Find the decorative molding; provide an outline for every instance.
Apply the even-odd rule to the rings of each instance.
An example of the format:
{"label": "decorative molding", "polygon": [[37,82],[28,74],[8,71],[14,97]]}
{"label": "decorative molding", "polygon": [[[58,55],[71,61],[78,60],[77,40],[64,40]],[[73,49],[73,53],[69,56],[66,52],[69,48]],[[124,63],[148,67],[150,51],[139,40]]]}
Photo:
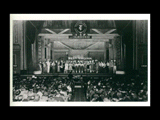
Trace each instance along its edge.
{"label": "decorative molding", "polygon": [[58,33],[58,34],[62,34],[71,29],[64,29],[64,30]]}
{"label": "decorative molding", "polygon": [[53,34],[58,34],[53,31],[47,28],[45,30]]}
{"label": "decorative molding", "polygon": [[21,48],[22,47],[18,44],[13,44],[13,50],[20,50]]}
{"label": "decorative molding", "polygon": [[117,29],[112,29],[110,30],[103,34],[109,34],[116,30]]}
{"label": "decorative molding", "polygon": [[99,34],[103,34],[103,33],[96,29],[91,29],[94,31],[98,33]]}
{"label": "decorative molding", "polygon": [[[54,38],[58,39],[59,38],[68,39],[68,36],[73,34],[45,34],[41,33],[37,35],[40,36],[44,36],[46,38]],[[97,39],[98,38],[102,39],[106,39],[109,38],[107,39],[111,38],[111,39],[115,37],[116,36],[121,36],[118,34],[87,34],[92,36],[92,39]]]}

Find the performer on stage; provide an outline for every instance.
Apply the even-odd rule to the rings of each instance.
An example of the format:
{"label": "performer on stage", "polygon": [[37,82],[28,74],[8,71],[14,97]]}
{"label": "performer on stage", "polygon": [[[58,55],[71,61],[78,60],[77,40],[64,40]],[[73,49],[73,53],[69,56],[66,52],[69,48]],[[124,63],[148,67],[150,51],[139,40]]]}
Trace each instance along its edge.
{"label": "performer on stage", "polygon": [[72,68],[72,73],[75,73],[75,61],[73,61]]}
{"label": "performer on stage", "polygon": [[83,72],[82,71],[82,64],[80,60],[79,65],[79,73]]}
{"label": "performer on stage", "polygon": [[57,67],[58,69],[57,61],[55,61],[55,73],[57,73]]}
{"label": "performer on stage", "polygon": [[50,64],[49,58],[46,63],[47,67],[47,73],[50,73],[50,66],[51,62]]}
{"label": "performer on stage", "polygon": [[106,68],[105,70],[106,66],[105,62],[102,62],[102,72],[105,73],[106,72]]}
{"label": "performer on stage", "polygon": [[113,74],[113,60],[110,60],[109,67],[110,65],[109,70],[110,74]]}
{"label": "performer on stage", "polygon": [[93,64],[93,73],[96,73],[96,61],[94,59]]}
{"label": "performer on stage", "polygon": [[99,64],[97,60],[96,65],[96,73],[99,73]]}
{"label": "performer on stage", "polygon": [[75,71],[77,74],[78,66],[77,61],[75,64]]}
{"label": "performer on stage", "polygon": [[60,64],[60,71],[62,74],[63,70],[63,61],[61,59]]}
{"label": "performer on stage", "polygon": [[78,73],[80,73],[80,61],[78,61]]}
{"label": "performer on stage", "polygon": [[47,68],[46,61],[44,61],[43,64],[43,73],[47,73]]}
{"label": "performer on stage", "polygon": [[56,65],[54,61],[51,63],[52,69],[52,73],[55,73],[55,65]]}
{"label": "performer on stage", "polygon": [[90,73],[90,62],[88,60],[86,64],[87,66],[87,70],[86,68],[87,71],[85,72]]}
{"label": "performer on stage", "polygon": [[57,64],[57,72],[60,73],[60,61],[58,61]]}
{"label": "performer on stage", "polygon": [[87,71],[87,61],[84,61],[84,73],[88,72]]}
{"label": "performer on stage", "polygon": [[63,61],[63,66],[62,71],[64,74],[65,65],[65,61]]}
{"label": "performer on stage", "polygon": [[72,64],[70,60],[68,67],[69,67],[69,72],[72,72]]}
{"label": "performer on stage", "polygon": [[44,69],[43,71],[44,67],[43,69],[43,63],[41,61],[42,73],[43,73]]}
{"label": "performer on stage", "polygon": [[108,74],[109,70],[109,61],[107,61],[106,66],[106,71]]}
{"label": "performer on stage", "polygon": [[113,73],[116,74],[116,68],[117,70],[116,64],[116,60],[114,60],[113,65]]}
{"label": "performer on stage", "polygon": [[68,60],[67,62],[66,60],[65,65],[64,73],[68,73]]}
{"label": "performer on stage", "polygon": [[94,69],[93,71],[94,65],[94,61],[92,59],[91,64],[91,73],[93,73]]}
{"label": "performer on stage", "polygon": [[40,61],[38,65],[39,65],[39,68],[42,74],[42,63]]}
{"label": "performer on stage", "polygon": [[85,72],[84,71],[84,62],[82,60],[81,65],[81,73]]}
{"label": "performer on stage", "polygon": [[91,74],[92,72],[92,61],[89,62],[89,68]]}
{"label": "performer on stage", "polygon": [[103,61],[99,62],[99,72],[102,73],[102,62]]}

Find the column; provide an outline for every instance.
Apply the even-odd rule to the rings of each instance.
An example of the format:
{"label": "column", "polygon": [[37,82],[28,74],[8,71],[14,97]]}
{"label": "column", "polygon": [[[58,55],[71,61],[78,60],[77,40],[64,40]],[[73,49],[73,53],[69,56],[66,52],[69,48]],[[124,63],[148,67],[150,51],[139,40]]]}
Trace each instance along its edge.
{"label": "column", "polygon": [[41,55],[42,51],[42,40],[40,35],[38,38],[38,62],[42,61],[42,55],[41,57],[42,53]]}
{"label": "column", "polygon": [[109,61],[112,60],[113,60],[114,55],[113,54],[113,50],[112,39],[110,39],[109,42],[109,49],[108,47],[109,51]]}
{"label": "column", "polygon": [[26,21],[23,21],[23,28],[24,28],[23,32],[24,46],[24,70],[27,70],[27,66],[26,53]]}
{"label": "column", "polygon": [[26,70],[27,69],[26,62],[26,41],[25,36],[26,38],[25,33],[25,25],[26,27],[25,21],[18,20],[17,22],[18,24],[17,25],[18,29],[17,27],[18,31],[17,40],[18,40],[21,47],[20,52],[20,70]]}
{"label": "column", "polygon": [[136,21],[134,19],[133,24],[133,69],[137,68],[136,67],[136,39],[137,41],[136,36]]}
{"label": "column", "polygon": [[109,74],[112,74],[113,72],[113,66],[111,62],[111,60],[112,62],[114,57],[113,52],[113,48],[112,39],[109,39]]}
{"label": "column", "polygon": [[106,61],[109,61],[109,42],[106,42]]}
{"label": "column", "polygon": [[48,56],[48,59],[51,59],[51,43],[49,43],[47,47],[48,47],[48,54],[47,52]]}
{"label": "column", "polygon": [[51,42],[51,46],[52,54],[52,60],[54,60],[54,42]]}
{"label": "column", "polygon": [[33,45],[32,43],[33,49],[32,50],[33,52],[32,57],[33,67],[36,68],[37,59],[36,58],[36,41],[35,39]]}
{"label": "column", "polygon": [[113,47],[112,45],[113,51],[113,60],[116,60],[117,56],[116,53],[117,51],[116,46],[117,38],[113,38],[115,39],[112,39],[112,43]]}
{"label": "column", "polygon": [[106,42],[104,42],[104,62],[106,62]]}
{"label": "column", "polygon": [[43,35],[41,38],[41,46],[42,44],[41,49],[41,55],[42,63],[45,59],[45,43]]}
{"label": "column", "polygon": [[23,35],[23,32],[22,21],[18,21],[18,40],[19,38],[21,48],[20,53],[20,70],[24,70],[24,39],[22,33]]}

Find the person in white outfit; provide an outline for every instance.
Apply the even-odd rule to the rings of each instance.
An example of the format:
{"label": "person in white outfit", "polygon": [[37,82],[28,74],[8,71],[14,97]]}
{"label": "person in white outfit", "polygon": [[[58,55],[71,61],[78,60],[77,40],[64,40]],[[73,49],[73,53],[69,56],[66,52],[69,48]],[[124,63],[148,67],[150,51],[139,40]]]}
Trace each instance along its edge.
{"label": "person in white outfit", "polygon": [[39,65],[39,71],[41,75],[42,72],[42,63],[40,61],[38,65]]}
{"label": "person in white outfit", "polygon": [[113,72],[115,75],[117,67],[116,66],[116,60],[114,60],[113,63]]}
{"label": "person in white outfit", "polygon": [[65,66],[64,73],[68,73],[68,61],[66,61]]}
{"label": "person in white outfit", "polygon": [[69,72],[72,72],[72,65],[71,60],[68,65]]}
{"label": "person in white outfit", "polygon": [[59,74],[60,70],[60,61],[58,61],[57,64],[57,71]]}
{"label": "person in white outfit", "polygon": [[49,58],[46,63],[47,65],[47,73],[50,73],[50,64],[51,64],[49,60]]}

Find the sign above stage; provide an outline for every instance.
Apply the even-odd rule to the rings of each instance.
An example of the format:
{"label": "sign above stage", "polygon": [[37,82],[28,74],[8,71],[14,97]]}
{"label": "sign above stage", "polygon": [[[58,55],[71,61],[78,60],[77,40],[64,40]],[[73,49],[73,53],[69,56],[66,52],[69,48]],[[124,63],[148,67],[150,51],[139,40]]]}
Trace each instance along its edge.
{"label": "sign above stage", "polygon": [[69,36],[69,39],[91,39],[92,37],[93,36],[88,36],[88,34],[90,31],[90,27],[89,22],[85,21],[77,21],[79,22],[74,22],[71,24],[71,28],[72,36]]}
{"label": "sign above stage", "polygon": [[92,58],[90,57],[77,56],[72,56],[74,57],[68,57],[68,60],[77,60],[75,59],[82,60],[92,60]]}
{"label": "sign above stage", "polygon": [[79,35],[73,35],[68,37],[70,38],[68,39],[92,39],[92,36],[84,35],[83,36],[81,35],[77,36]]}

